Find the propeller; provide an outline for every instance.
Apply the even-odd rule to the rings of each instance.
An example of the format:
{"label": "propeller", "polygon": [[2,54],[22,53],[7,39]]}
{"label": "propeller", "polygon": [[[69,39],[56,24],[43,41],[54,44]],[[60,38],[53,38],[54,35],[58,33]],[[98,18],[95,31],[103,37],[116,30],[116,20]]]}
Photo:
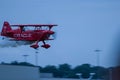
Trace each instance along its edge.
{"label": "propeller", "polygon": [[53,32],[55,33],[51,35],[53,39],[56,39],[57,35],[57,32]]}

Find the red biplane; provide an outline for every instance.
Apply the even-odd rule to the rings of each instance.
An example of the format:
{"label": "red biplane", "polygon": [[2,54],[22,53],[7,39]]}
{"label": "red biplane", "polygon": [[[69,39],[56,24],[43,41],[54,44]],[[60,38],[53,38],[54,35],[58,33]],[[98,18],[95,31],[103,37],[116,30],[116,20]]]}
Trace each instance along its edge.
{"label": "red biplane", "polygon": [[[54,26],[58,26],[55,24],[25,24],[27,25],[22,24],[14,25],[10,25],[6,20],[3,25],[2,31],[1,32],[1,36],[4,36],[10,38],[10,40],[21,41],[28,41],[32,43],[30,47],[37,49],[39,46],[38,44],[41,40],[43,43],[44,44],[40,47],[46,48],[46,49],[50,47],[50,45],[45,43],[46,40],[54,40],[54,38],[49,37],[54,34],[56,33],[50,29]],[[26,30],[26,27],[30,27],[34,29],[31,30]],[[15,27],[17,27],[17,29],[12,29]]]}

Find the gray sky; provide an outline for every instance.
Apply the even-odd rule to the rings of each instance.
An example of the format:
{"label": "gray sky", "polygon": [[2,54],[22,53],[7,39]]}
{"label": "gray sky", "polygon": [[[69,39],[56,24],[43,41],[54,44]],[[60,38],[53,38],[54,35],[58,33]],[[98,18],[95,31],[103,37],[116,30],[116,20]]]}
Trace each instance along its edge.
{"label": "gray sky", "polygon": [[[115,39],[117,36],[118,31],[120,26],[120,1],[118,0],[1,0],[0,3],[0,28],[2,28],[3,22],[7,21],[11,24],[27,24],[50,23],[54,23],[59,25],[53,29],[57,32],[57,39],[53,41],[49,41],[48,43],[50,43],[52,47],[48,49],[39,48],[39,64],[40,66],[51,65],[56,65],[66,63],[68,63],[73,66],[79,65],[85,63],[89,63],[93,65],[96,65],[97,55],[94,51],[94,50],[99,49],[101,50],[100,55],[100,65],[106,67],[113,66],[115,65],[114,60],[116,57],[112,50],[114,47]],[[13,48],[14,47],[1,48],[0,53],[0,61],[9,62],[16,60],[21,61],[19,62],[24,61],[23,54],[27,54],[30,55],[27,59],[28,62],[35,64],[35,50],[31,48],[28,46],[19,46],[21,47]],[[41,42],[40,45],[42,44]]]}

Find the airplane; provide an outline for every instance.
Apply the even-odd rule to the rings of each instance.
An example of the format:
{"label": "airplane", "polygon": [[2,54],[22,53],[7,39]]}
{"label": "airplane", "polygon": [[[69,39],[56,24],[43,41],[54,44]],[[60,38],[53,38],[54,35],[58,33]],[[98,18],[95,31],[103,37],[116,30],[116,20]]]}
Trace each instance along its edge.
{"label": "airplane", "polygon": [[[1,36],[3,36],[9,38],[9,40],[16,41],[26,41],[31,43],[30,47],[34,48],[35,49],[39,48],[38,42],[39,43],[40,41],[44,44],[40,46],[47,49],[51,46],[48,44],[47,45],[45,41],[50,40],[54,40],[53,36],[52,38],[50,37],[56,33],[50,29],[53,29],[51,28],[58,25],[54,24],[24,24],[10,25],[9,22],[5,21],[3,25],[2,31],[1,32]],[[32,28],[32,30],[26,29],[28,27]],[[17,27],[17,29],[12,29],[15,27]]]}

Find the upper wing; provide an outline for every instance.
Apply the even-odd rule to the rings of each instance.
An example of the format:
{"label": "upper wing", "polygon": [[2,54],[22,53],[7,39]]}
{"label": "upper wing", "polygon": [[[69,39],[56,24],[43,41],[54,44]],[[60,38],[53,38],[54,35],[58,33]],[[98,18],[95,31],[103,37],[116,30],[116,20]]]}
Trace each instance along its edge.
{"label": "upper wing", "polygon": [[42,27],[46,26],[50,27],[57,26],[56,24],[19,24],[15,25],[11,25],[11,26],[15,26],[22,27],[20,26],[25,27],[40,27],[44,26]]}

